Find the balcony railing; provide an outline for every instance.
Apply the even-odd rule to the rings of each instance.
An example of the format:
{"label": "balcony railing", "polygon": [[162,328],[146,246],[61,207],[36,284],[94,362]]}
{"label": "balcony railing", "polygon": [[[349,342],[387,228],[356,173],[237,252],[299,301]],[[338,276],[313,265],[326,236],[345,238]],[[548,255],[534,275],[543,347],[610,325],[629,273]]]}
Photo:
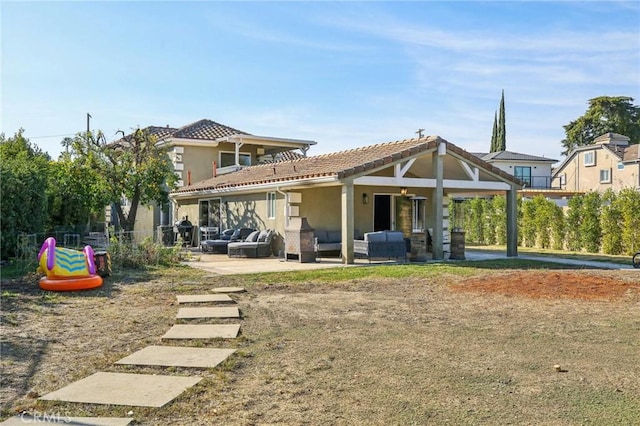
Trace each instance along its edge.
{"label": "balcony railing", "polygon": [[519,179],[524,182],[524,189],[561,189],[559,179],[552,179],[551,177],[539,176],[535,176],[531,177],[520,177]]}

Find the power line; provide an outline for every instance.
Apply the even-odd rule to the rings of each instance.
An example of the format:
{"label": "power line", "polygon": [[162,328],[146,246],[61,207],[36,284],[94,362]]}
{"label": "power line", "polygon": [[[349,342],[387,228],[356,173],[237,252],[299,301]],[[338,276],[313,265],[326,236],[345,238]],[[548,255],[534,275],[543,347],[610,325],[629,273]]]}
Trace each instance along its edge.
{"label": "power line", "polygon": [[58,137],[75,136],[75,134],[62,134],[60,135],[39,136],[26,136],[26,138],[31,139],[49,138]]}

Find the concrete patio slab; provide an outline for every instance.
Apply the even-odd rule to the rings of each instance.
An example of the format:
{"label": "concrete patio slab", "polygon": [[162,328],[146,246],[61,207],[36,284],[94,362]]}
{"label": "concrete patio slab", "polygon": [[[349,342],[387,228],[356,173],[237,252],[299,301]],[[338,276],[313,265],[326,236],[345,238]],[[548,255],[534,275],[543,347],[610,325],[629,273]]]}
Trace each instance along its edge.
{"label": "concrete patio slab", "polygon": [[176,318],[181,319],[210,318],[239,318],[240,314],[237,307],[195,307],[191,308],[179,308]]}
{"label": "concrete patio slab", "polygon": [[205,294],[203,295],[180,295],[176,296],[179,304],[188,303],[194,303],[217,302],[230,302],[235,303],[235,301],[225,294]]}
{"label": "concrete patio slab", "polygon": [[187,377],[154,375],[99,372],[39,398],[41,400],[48,400],[87,403],[153,407],[162,407],[187,389],[200,381],[201,377]]}
{"label": "concrete patio slab", "polygon": [[244,292],[247,290],[242,287],[217,287],[219,288],[214,288],[212,291],[215,293],[239,293]]}
{"label": "concrete patio slab", "polygon": [[203,339],[226,338],[236,338],[239,332],[240,325],[236,324],[176,324],[162,336],[162,339]]}
{"label": "concrete patio slab", "polygon": [[153,346],[148,346],[122,359],[115,362],[115,364],[136,365],[172,366],[179,367],[209,368],[213,368],[222,362],[235,352],[235,349],[199,348],[193,347]]}
{"label": "concrete patio slab", "polygon": [[126,426],[134,420],[131,418],[102,417],[71,417],[60,414],[46,414],[44,413],[34,416],[27,414],[12,417],[4,421],[0,425],[5,426],[23,426],[26,424],[60,425],[81,426]]}

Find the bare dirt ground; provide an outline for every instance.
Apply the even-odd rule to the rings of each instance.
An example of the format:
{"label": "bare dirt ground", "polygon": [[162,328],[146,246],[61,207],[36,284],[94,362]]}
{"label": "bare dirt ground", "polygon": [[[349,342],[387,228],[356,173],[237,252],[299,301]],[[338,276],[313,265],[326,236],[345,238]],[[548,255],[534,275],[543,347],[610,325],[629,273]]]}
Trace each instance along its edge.
{"label": "bare dirt ground", "polygon": [[[57,294],[40,291],[34,281],[2,283],[2,368],[1,389],[2,419],[19,412],[91,416],[132,416],[137,424],[157,425],[262,424],[358,425],[373,424],[635,424],[640,418],[640,276],[637,271],[557,270],[493,270],[472,268],[467,274],[453,274],[447,270],[401,278],[354,279],[331,283],[315,281],[293,282],[286,278],[266,284],[258,277],[211,277],[197,271],[181,268],[156,274],[144,274],[111,280],[97,291]],[[161,409],[44,402],[35,398],[98,371],[110,371],[203,376],[204,380]],[[242,285],[249,291],[236,296],[242,315],[242,336],[232,341],[166,343],[159,338],[176,320],[175,294],[198,294],[220,285]],[[211,370],[117,366],[112,362],[151,344],[164,344],[239,348],[227,363]]]}

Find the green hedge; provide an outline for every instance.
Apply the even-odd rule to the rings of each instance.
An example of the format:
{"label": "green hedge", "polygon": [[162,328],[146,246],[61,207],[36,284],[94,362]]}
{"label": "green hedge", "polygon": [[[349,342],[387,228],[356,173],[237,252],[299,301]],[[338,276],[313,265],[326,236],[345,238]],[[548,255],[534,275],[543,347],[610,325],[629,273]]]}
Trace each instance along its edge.
{"label": "green hedge", "polygon": [[[617,193],[609,191],[603,194],[592,192],[572,197],[568,202],[568,206],[564,209],[540,195],[532,199],[518,199],[518,245],[526,247],[551,248],[559,250],[582,251],[593,253],[619,254],[630,255],[640,250],[640,192],[632,188],[626,188]],[[456,207],[456,214],[463,214],[467,241],[476,244],[506,244],[506,201],[504,196],[496,196],[491,199],[477,198],[466,200]]]}

